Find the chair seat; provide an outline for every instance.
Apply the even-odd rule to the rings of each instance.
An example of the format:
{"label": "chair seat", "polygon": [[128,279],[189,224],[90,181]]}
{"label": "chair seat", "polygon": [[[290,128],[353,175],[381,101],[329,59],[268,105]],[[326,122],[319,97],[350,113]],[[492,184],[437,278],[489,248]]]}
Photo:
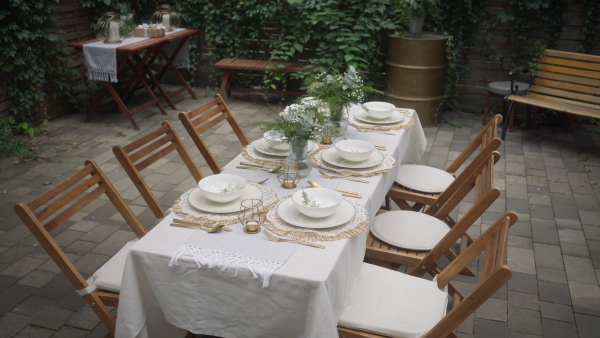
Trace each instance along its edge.
{"label": "chair seat", "polygon": [[445,316],[448,299],[448,293],[437,288],[437,282],[408,275],[392,270],[365,263],[363,263],[351,290],[347,303],[339,319],[338,325],[342,327],[397,337],[420,337],[426,333]]}
{"label": "chair seat", "polygon": [[444,222],[432,216],[418,212],[412,211],[392,211],[376,216],[371,231],[374,236],[387,243],[401,248],[421,251],[426,250],[430,250],[447,234],[450,229]]}
{"label": "chair seat", "polygon": [[443,192],[454,180],[454,177],[449,173],[443,170],[427,166],[419,165],[401,165],[396,178],[396,182],[404,187],[417,191],[425,193],[430,193],[434,194]]}
{"label": "chair seat", "polygon": [[122,248],[101,267],[92,275],[93,282],[91,283],[89,279],[87,283],[94,285],[100,289],[116,292],[119,292],[121,288],[121,283],[126,259],[132,246],[139,240],[137,238],[127,243],[123,248]]}
{"label": "chair seat", "polygon": [[[493,93],[499,95],[506,95],[511,93],[511,81],[499,81],[493,82],[488,84],[488,90]],[[517,82],[514,83],[518,88],[516,94],[518,95],[522,95],[526,94],[529,89],[529,84],[522,82]]]}

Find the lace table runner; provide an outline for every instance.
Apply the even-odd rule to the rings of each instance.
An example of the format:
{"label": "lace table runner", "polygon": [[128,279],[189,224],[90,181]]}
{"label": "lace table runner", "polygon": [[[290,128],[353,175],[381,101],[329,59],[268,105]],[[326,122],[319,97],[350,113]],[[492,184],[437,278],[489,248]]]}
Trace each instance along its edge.
{"label": "lace table runner", "polygon": [[343,175],[354,176],[369,177],[389,172],[390,171],[395,168],[396,164],[395,159],[390,155],[384,152],[380,152],[384,155],[383,161],[379,165],[372,167],[361,169],[347,169],[331,165],[323,160],[321,157],[321,153],[327,149],[322,149],[317,152],[310,154],[310,156],[313,160],[313,163],[317,166],[329,170]]}
{"label": "lace table runner", "polygon": [[[189,194],[197,188],[192,188],[185,192],[179,199],[174,202],[173,210],[185,220],[190,222],[194,222],[206,225],[228,225],[240,222],[239,221],[238,216],[238,212],[219,214],[215,214],[199,210],[195,208],[189,203],[188,198]],[[260,189],[263,195],[262,199],[265,212],[268,210],[279,201],[276,193],[273,189],[257,184],[251,184]]]}
{"label": "lace table runner", "polygon": [[352,237],[364,232],[368,229],[368,215],[364,207],[354,201],[349,199],[345,199],[354,207],[356,212],[352,220],[344,224],[335,227],[319,229],[313,229],[303,228],[291,225],[280,219],[277,212],[278,205],[292,196],[289,195],[282,198],[280,202],[267,213],[267,220],[264,225],[268,230],[280,236],[295,239],[309,241],[334,241]]}
{"label": "lace table runner", "polygon": [[398,108],[396,110],[406,115],[402,121],[396,123],[383,125],[367,123],[362,121],[357,120],[354,115],[356,111],[363,110],[358,106],[354,106],[350,109],[350,113],[348,119],[349,124],[355,127],[362,129],[376,131],[385,131],[394,130],[407,129],[414,125],[415,121],[410,115],[410,111]]}

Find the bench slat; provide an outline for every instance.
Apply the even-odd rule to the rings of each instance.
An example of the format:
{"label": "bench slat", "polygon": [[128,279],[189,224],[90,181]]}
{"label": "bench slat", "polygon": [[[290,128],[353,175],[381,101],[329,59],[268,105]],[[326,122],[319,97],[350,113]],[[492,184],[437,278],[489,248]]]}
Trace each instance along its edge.
{"label": "bench slat", "polygon": [[595,87],[600,87],[600,80],[582,77],[555,73],[539,70],[536,74],[536,78],[541,78],[573,83]]}
{"label": "bench slat", "polygon": [[[535,99],[551,101],[552,102],[556,102],[587,108],[598,110],[600,111],[600,106],[595,104],[571,100],[557,97],[553,96],[549,96],[544,94],[534,93],[530,93],[527,95],[522,97],[528,97],[530,96]],[[515,101],[517,101],[516,98]]]}
{"label": "bench slat", "polygon": [[583,77],[594,79],[600,79],[600,73],[595,72],[587,70],[576,69],[567,67],[544,64],[540,64],[539,70],[569,75],[573,75]]}
{"label": "bench slat", "polygon": [[557,89],[533,85],[529,92],[546,94],[550,96],[563,97],[561,98],[571,99],[577,101],[587,102],[591,103],[600,104],[600,97],[595,97],[595,96],[572,92],[564,90]]}
{"label": "bench slat", "polygon": [[541,59],[540,63],[564,66],[572,68],[595,71],[600,71],[600,64],[598,63],[578,61],[576,60],[563,59],[554,57],[548,57],[546,56]]}
{"label": "bench slat", "polygon": [[587,54],[582,54],[578,53],[568,52],[553,50],[547,50],[549,49],[545,50],[544,55],[562,58],[585,61],[596,62],[600,62],[600,56],[593,55]]}
{"label": "bench slat", "polygon": [[600,118],[600,106],[592,107],[583,106],[580,102],[573,101],[531,93],[525,96],[510,95],[508,99],[517,102],[544,108],[578,115],[593,118]]}
{"label": "bench slat", "polygon": [[[535,78],[533,84],[536,85],[558,89],[566,90],[572,92],[576,92],[581,93],[585,95],[600,95],[600,88],[598,87],[585,86],[577,84],[570,83],[539,78]],[[536,91],[533,87],[531,91]]]}

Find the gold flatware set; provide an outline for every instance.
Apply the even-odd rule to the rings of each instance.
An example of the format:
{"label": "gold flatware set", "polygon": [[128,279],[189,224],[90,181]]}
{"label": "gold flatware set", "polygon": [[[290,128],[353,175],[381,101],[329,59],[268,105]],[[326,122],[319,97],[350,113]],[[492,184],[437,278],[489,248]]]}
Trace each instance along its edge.
{"label": "gold flatware set", "polygon": [[[344,196],[349,197],[360,199],[362,198],[362,196],[356,192],[349,191],[338,189],[330,189],[339,192]],[[308,180],[307,183],[313,187],[317,188],[321,188],[322,186],[315,182]]]}

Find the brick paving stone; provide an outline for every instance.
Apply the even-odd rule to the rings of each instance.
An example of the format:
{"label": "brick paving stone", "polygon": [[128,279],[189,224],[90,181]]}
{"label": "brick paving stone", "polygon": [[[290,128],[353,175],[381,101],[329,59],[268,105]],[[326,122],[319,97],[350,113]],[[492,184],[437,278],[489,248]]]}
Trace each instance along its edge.
{"label": "brick paving stone", "polygon": [[15,334],[14,338],[43,338],[52,336],[52,335],[56,332],[51,330],[39,327],[31,326],[27,326],[16,335]]}
{"label": "brick paving stone", "polygon": [[73,286],[63,274],[58,274],[57,276],[36,291],[35,295],[52,299],[57,300],[64,296],[68,291],[73,290]]}
{"label": "brick paving stone", "polygon": [[528,214],[529,212],[529,202],[527,199],[515,198],[507,198],[506,201],[506,209],[508,210],[512,210],[518,213],[519,214],[524,213]]}
{"label": "brick paving stone", "polygon": [[515,272],[513,272],[512,278],[508,282],[508,287],[509,293],[511,290],[523,293],[534,294],[538,294],[538,286],[537,280],[535,275]]}
{"label": "brick paving stone", "polygon": [[36,268],[45,262],[47,260],[36,258],[26,256],[17,261],[2,271],[2,274],[15,277],[24,277]]}
{"label": "brick paving stone", "polygon": [[568,182],[558,181],[549,181],[548,185],[550,193],[564,194],[568,195],[572,194],[571,186]]}
{"label": "brick paving stone", "polygon": [[598,328],[600,328],[600,317],[581,314],[575,313],[575,319],[577,326],[577,331],[580,338],[598,338]]}
{"label": "brick paving stone", "polygon": [[542,318],[546,318],[568,322],[575,323],[573,310],[571,306],[561,304],[546,302],[540,302],[540,305]]}
{"label": "brick paving stone", "polygon": [[509,235],[508,245],[514,247],[526,249],[533,249],[533,242],[531,238],[523,237],[519,236]]}
{"label": "brick paving stone", "polygon": [[8,313],[5,315],[0,317],[0,337],[13,337],[27,325],[31,319],[31,317],[26,316],[14,313]]}
{"label": "brick paving stone", "polygon": [[82,308],[65,323],[70,326],[87,330],[91,330],[95,328],[100,322],[100,320],[96,314],[87,306]]}
{"label": "brick paving stone", "polygon": [[89,333],[89,331],[79,329],[70,327],[64,327],[60,329],[51,337],[62,338],[79,338],[88,337]]}
{"label": "brick paving stone", "polygon": [[36,289],[31,287],[25,286],[18,284],[13,284],[0,293],[0,317],[12,309],[17,305],[36,291]]}
{"label": "brick paving stone", "polygon": [[502,338],[507,337],[508,333],[508,328],[507,323],[490,320],[483,319],[479,318],[475,318],[474,327],[474,336],[478,337],[482,337],[495,338],[495,337]]}
{"label": "brick paving stone", "polygon": [[[99,243],[105,240],[116,231],[118,230],[118,227],[104,224],[99,224],[79,238],[80,240],[94,242]],[[111,215],[115,212],[113,211]]]}
{"label": "brick paving stone", "polygon": [[[555,227],[540,226],[532,225],[532,229],[533,243],[559,244],[559,240],[558,233]],[[532,221],[533,223],[533,218]]]}
{"label": "brick paving stone", "polygon": [[530,210],[532,205],[551,206],[552,202],[549,194],[546,194],[540,193],[536,190],[537,191],[529,192],[528,195],[528,202],[530,206]]}
{"label": "brick paving stone", "polygon": [[537,335],[541,335],[542,333],[541,316],[539,311],[536,311],[508,306],[508,328],[510,331],[514,331]]}
{"label": "brick paving stone", "polygon": [[583,224],[583,231],[584,229],[586,239],[591,240],[600,241],[600,226],[588,225]]}
{"label": "brick paving stone", "polygon": [[583,229],[580,221],[579,220],[567,219],[556,218],[555,221],[557,225],[557,228],[561,229],[564,228],[579,230]]}
{"label": "brick paving stone", "polygon": [[7,250],[0,254],[0,262],[10,264],[14,264],[16,261],[34,251],[36,248],[32,246],[16,245],[9,250]]}
{"label": "brick paving stone", "polygon": [[558,232],[559,238],[561,243],[580,244],[581,244],[585,245],[586,243],[585,239],[586,239],[584,232],[579,230],[567,229],[559,229]]}
{"label": "brick paving stone", "polygon": [[44,285],[56,276],[56,274],[41,270],[33,270],[32,272],[22,278],[19,282],[20,284],[37,288],[41,287]]}
{"label": "brick paving stone", "polygon": [[46,307],[54,305],[56,301],[48,298],[35,295],[32,295],[19,304],[10,312],[12,312],[31,317],[35,316],[45,309]]}
{"label": "brick paving stone", "polygon": [[576,324],[546,318],[542,318],[542,324],[544,333],[544,337],[549,338],[578,338],[577,329]]}
{"label": "brick paving stone", "polygon": [[529,274],[535,274],[535,266],[534,251],[526,249],[512,247],[508,247],[507,254],[507,258],[508,264],[514,272],[519,272]]}
{"label": "brick paving stone", "polygon": [[549,205],[542,205],[530,204],[530,214],[532,218],[536,218],[552,220],[555,218],[554,215],[552,207]]}
{"label": "brick paving stone", "polygon": [[555,269],[560,270],[564,270],[564,265],[562,260],[562,256],[560,248],[558,245],[552,245],[540,243],[534,243],[535,263],[537,267],[542,267]]}
{"label": "brick paving stone", "polygon": [[475,311],[475,318],[481,318],[485,319],[498,321],[505,322],[507,321],[507,301],[505,300],[490,298],[480,307]]}
{"label": "brick paving stone", "polygon": [[523,308],[532,310],[539,311],[539,300],[537,294],[532,294],[512,291],[508,291],[508,306]]}
{"label": "brick paving stone", "polygon": [[561,243],[561,250],[563,254],[563,255],[572,256],[576,256],[584,258],[588,258],[590,257],[590,253],[587,247],[587,245],[583,244],[582,244]]}
{"label": "brick paving stone", "polygon": [[568,281],[591,284],[598,284],[597,278],[596,278],[592,263],[590,258],[568,256],[564,255],[563,258]]}
{"label": "brick paving stone", "polygon": [[[2,291],[19,281],[19,278],[10,276],[7,276],[0,273],[0,291]],[[1,268],[0,270],[1,272]]]}
{"label": "brick paving stone", "polygon": [[569,290],[569,285],[551,282],[543,281],[538,281],[539,297],[540,301],[553,302],[567,305],[571,305],[571,294]]}
{"label": "brick paving stone", "polygon": [[73,312],[51,306],[47,307],[37,315],[33,319],[30,324],[54,330],[56,330],[62,326],[72,315],[73,317]]}
{"label": "brick paving stone", "polygon": [[569,281],[569,288],[573,306],[574,312],[579,313],[600,316],[600,288],[597,284],[595,285],[573,282]]}

